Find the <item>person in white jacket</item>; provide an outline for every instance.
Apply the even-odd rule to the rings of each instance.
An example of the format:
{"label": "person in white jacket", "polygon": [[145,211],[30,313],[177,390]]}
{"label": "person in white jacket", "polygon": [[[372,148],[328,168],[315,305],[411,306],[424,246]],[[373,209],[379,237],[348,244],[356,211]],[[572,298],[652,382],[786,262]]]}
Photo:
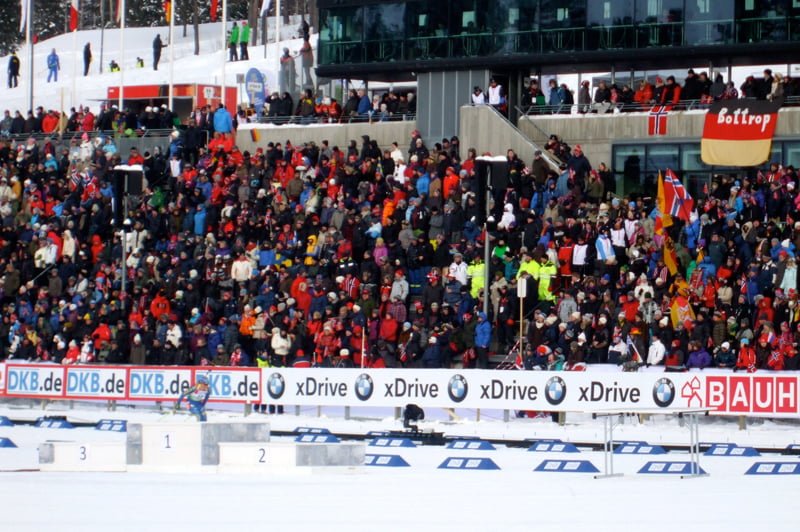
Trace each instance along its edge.
{"label": "person in white jacket", "polygon": [[292,341],[288,335],[286,330],[275,327],[272,330],[272,335],[270,344],[273,354],[280,357],[284,357],[288,356],[291,347]]}
{"label": "person in white jacket", "polygon": [[471,96],[472,104],[475,105],[486,105],[486,95],[479,86],[475,86],[473,92]]}
{"label": "person in white jacket", "polygon": [[250,262],[244,254],[242,254],[232,263],[231,274],[231,278],[238,283],[245,283],[250,279],[252,272],[252,266]]}
{"label": "person in white jacket", "polygon": [[652,341],[649,348],[646,362],[648,366],[660,364],[664,358],[666,350],[657,333],[652,333]]}

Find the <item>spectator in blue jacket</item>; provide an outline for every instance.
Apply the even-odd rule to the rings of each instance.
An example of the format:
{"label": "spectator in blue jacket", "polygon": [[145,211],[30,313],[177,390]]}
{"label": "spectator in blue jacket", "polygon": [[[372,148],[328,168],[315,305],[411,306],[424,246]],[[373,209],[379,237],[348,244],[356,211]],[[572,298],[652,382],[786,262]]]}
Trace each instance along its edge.
{"label": "spectator in blue jacket", "polygon": [[442,360],[441,349],[435,336],[431,336],[428,341],[428,344],[421,358],[423,366],[426,368],[442,368]]}
{"label": "spectator in blue jacket", "polygon": [[368,98],[364,89],[359,89],[358,92],[359,102],[358,100],[357,114],[362,117],[367,118],[369,117],[369,114],[372,109],[372,106],[369,98]]}
{"label": "spectator in blue jacket", "polygon": [[213,117],[214,132],[225,133],[231,133],[233,129],[232,124],[232,119],[228,110],[220,103],[218,108]]}
{"label": "spectator in blue jacket", "polygon": [[194,234],[197,236],[204,236],[206,233],[206,219],[207,213],[204,204],[198,204],[196,212],[194,216]]}
{"label": "spectator in blue jacket", "polygon": [[478,314],[478,323],[475,329],[475,348],[477,356],[477,367],[480,369],[486,369],[488,366],[488,351],[491,340],[492,328],[485,313],[481,311]]}

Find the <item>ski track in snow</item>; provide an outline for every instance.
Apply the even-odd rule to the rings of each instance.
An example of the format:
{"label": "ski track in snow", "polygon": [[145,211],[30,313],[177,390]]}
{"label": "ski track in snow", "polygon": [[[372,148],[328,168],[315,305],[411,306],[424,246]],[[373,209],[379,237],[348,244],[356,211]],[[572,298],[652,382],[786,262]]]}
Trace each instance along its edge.
{"label": "ski track in snow", "polygon": [[[689,460],[686,453],[651,456],[615,456],[615,469],[625,473],[625,477],[595,480],[591,474],[533,472],[533,468],[546,459],[587,459],[600,469],[604,468],[602,453],[585,451],[579,454],[538,453],[499,445],[497,451],[460,451],[436,447],[397,449],[367,447],[367,453],[402,455],[412,466],[403,469],[367,467],[355,472],[337,472],[308,475],[274,474],[51,473],[29,472],[0,473],[0,499],[3,503],[2,529],[12,531],[113,531],[251,530],[280,527],[290,530],[548,531],[553,530],[632,531],[797,530],[800,520],[794,507],[800,490],[800,476],[751,477],[742,474],[754,461],[798,462],[798,456],[765,455],[760,458],[701,457],[701,465],[711,476],[687,481],[668,475],[636,475],[636,471],[648,460]],[[447,423],[445,413],[431,410],[422,427],[447,433],[488,437],[552,437],[597,442],[602,436],[601,424],[587,416],[569,416],[567,427],[559,427],[548,420],[472,421],[466,418],[475,412],[459,411],[462,421]],[[341,409],[325,408],[317,418],[315,408],[301,416],[250,416],[270,422],[275,430],[292,430],[299,426],[326,427],[335,432],[400,429],[389,408],[355,420],[340,419]],[[47,439],[89,442],[125,440],[125,434],[103,432],[88,428],[61,430],[18,426],[0,428],[0,437],[12,438],[22,449],[0,449],[0,467],[5,451],[27,452],[27,465],[35,467],[35,447]],[[792,442],[798,431],[792,423],[760,422],[741,432],[731,420],[706,418],[700,429],[701,442],[723,437],[742,445]],[[16,419],[60,414],[85,421],[113,418],[155,422],[175,421],[175,417],[144,410],[119,408],[116,412],[80,405],[76,410],[0,408],[0,414]],[[688,431],[674,419],[661,417],[642,423],[631,419],[617,429],[615,438],[688,443]],[[490,457],[502,469],[498,471],[457,471],[436,469],[449,456]],[[211,411],[211,420],[242,419],[240,410]]]}

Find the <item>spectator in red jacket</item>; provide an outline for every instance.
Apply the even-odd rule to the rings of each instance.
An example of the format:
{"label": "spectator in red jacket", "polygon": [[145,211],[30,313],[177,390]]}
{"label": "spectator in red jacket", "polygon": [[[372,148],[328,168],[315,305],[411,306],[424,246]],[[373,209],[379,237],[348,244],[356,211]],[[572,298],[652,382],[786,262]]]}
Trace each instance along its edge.
{"label": "spectator in red jacket", "polygon": [[746,338],[741,340],[741,345],[734,371],[745,370],[750,373],[755,372],[757,367],[757,360],[755,350],[749,344],[749,342]]}
{"label": "spectator in red jacket", "polygon": [[171,311],[171,305],[169,300],[165,296],[165,292],[162,290],[156,295],[151,304],[150,311],[155,320],[159,321],[163,315],[169,317]]}

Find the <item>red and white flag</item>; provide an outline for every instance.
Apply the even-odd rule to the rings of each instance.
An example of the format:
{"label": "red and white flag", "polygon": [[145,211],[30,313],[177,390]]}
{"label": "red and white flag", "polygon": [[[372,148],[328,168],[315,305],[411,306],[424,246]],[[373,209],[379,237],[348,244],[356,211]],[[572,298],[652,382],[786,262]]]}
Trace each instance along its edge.
{"label": "red and white flag", "polygon": [[690,221],[692,211],[694,210],[694,201],[675,173],[668,168],[666,174],[663,180],[663,185],[665,197],[666,213],[674,217],[680,218],[686,222]]}
{"label": "red and white flag", "polygon": [[70,11],[69,31],[76,31],[78,27],[79,17],[79,0],[71,0],[70,5]]}
{"label": "red and white flag", "polygon": [[672,107],[671,105],[659,105],[651,108],[648,119],[648,135],[652,136],[657,135],[667,135],[667,122],[668,114]]}

